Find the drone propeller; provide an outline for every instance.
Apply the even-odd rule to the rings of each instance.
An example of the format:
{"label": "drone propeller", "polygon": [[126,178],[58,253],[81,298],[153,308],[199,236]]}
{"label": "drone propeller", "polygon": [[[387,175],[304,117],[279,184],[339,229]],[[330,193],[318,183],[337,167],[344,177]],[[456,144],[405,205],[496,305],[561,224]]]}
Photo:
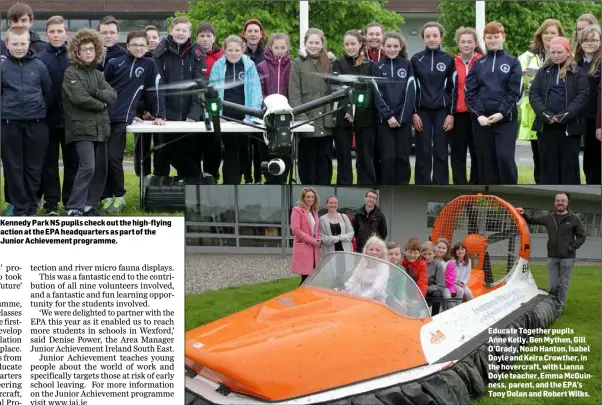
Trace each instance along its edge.
{"label": "drone propeller", "polygon": [[379,82],[385,82],[394,81],[388,78],[368,76],[361,75],[339,74],[317,73],[311,73],[321,77],[327,79],[344,83],[365,83],[370,82],[373,80]]}
{"label": "drone propeller", "polygon": [[[165,84],[158,87],[158,91],[170,91],[166,96],[175,95],[184,95],[197,94],[208,91],[210,87],[215,90],[220,89],[227,90],[245,85],[243,81],[230,82],[221,84],[211,85],[208,82],[199,80],[200,81],[185,81]],[[154,91],[156,89],[147,89],[150,91]],[[182,90],[172,92],[171,90]]]}

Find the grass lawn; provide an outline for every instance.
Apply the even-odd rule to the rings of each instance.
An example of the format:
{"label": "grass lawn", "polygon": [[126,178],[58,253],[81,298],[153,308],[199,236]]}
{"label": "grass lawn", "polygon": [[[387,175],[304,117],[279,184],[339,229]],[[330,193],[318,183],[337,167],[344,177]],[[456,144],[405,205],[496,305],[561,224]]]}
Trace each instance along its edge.
{"label": "grass lawn", "polygon": [[[518,184],[530,185],[535,184],[535,181],[533,173],[533,166],[518,166]],[[336,184],[337,174],[337,169],[336,166],[333,170],[333,174],[331,184]],[[357,173],[355,168],[353,168],[353,184],[357,184]],[[450,165],[449,172],[449,184],[453,184],[452,174]],[[585,177],[582,170],[580,171],[581,177],[581,184],[585,184]],[[411,177],[410,184],[414,184],[414,167],[412,167],[412,173]],[[467,166],[467,173],[471,172],[470,171],[470,166]],[[220,171],[220,179],[224,179],[221,175],[221,168]],[[222,180],[220,180],[221,185]]]}
{"label": "grass lawn", "polygon": [[[126,203],[124,211],[117,216],[184,216],[183,212],[167,213],[150,213],[141,210],[139,206],[139,198],[140,194],[139,179],[136,175],[133,169],[125,169],[125,186],[126,192],[125,199]],[[1,208],[1,212],[4,214],[7,204],[3,201]],[[0,191],[3,197],[3,192],[4,181],[1,186]],[[38,215],[45,215],[44,210],[40,210]],[[63,174],[61,170],[61,182]],[[66,213],[62,209],[61,214]],[[114,214],[102,214],[105,215],[116,215]]]}
{"label": "grass lawn", "polygon": [[[496,398],[484,395],[471,403],[483,405],[516,404],[540,405],[545,403],[550,404],[585,405],[601,403],[600,364],[600,267],[590,267],[582,266],[574,268],[564,315],[553,324],[552,329],[573,328],[576,333],[572,336],[584,336],[591,351],[586,354],[588,359],[583,372],[594,375],[590,380],[574,380],[583,383],[582,391],[590,394],[589,398]],[[299,277],[253,285],[247,285],[199,294],[188,295],[185,300],[185,329],[189,330],[295,289],[299,283]],[[531,269],[538,285],[542,288],[547,288],[547,273],[544,265],[532,265]],[[529,382],[523,381],[503,380],[507,383],[512,382]],[[528,364],[531,362],[523,362],[520,364]]]}

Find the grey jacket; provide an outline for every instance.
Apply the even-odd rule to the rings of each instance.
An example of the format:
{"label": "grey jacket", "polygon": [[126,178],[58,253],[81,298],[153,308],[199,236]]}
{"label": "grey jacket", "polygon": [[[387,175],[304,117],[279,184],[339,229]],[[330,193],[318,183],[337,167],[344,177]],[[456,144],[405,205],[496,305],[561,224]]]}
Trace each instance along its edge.
{"label": "grey jacket", "polygon": [[428,263],[427,262],[428,282],[428,293],[431,293],[435,291],[443,291],[446,287],[445,280],[444,269],[440,261],[435,259]]}
{"label": "grey jacket", "polygon": [[345,252],[353,252],[351,241],[354,235],[354,231],[350,221],[346,214],[339,214],[339,220],[338,222],[341,228],[341,235],[333,236],[331,231],[328,214],[325,214],[319,218],[319,227],[322,244],[320,251],[321,257],[330,252],[335,250],[334,244],[341,241]]}

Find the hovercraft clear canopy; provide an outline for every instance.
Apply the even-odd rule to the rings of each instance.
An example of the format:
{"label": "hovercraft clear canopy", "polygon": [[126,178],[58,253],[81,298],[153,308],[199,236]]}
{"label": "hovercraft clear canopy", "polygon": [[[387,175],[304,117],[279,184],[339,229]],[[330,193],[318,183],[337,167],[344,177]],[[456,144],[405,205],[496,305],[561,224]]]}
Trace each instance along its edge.
{"label": "hovercraft clear canopy", "polygon": [[366,298],[382,303],[386,305],[401,315],[413,318],[425,318],[429,316],[428,306],[423,295],[410,275],[402,268],[377,258],[350,252],[333,252],[324,256],[312,275],[305,280],[302,286],[317,287],[327,289],[337,293]]}

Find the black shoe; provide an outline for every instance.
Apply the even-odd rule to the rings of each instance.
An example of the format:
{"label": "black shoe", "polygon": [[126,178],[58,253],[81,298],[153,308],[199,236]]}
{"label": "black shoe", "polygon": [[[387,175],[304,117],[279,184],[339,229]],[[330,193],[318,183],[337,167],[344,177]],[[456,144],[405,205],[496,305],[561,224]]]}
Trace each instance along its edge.
{"label": "black shoe", "polygon": [[94,208],[89,209],[91,210],[85,211],[84,210],[83,216],[101,216],[99,212]]}
{"label": "black shoe", "polygon": [[66,215],[71,216],[81,216],[80,212],[76,210],[69,210],[68,214]]}

